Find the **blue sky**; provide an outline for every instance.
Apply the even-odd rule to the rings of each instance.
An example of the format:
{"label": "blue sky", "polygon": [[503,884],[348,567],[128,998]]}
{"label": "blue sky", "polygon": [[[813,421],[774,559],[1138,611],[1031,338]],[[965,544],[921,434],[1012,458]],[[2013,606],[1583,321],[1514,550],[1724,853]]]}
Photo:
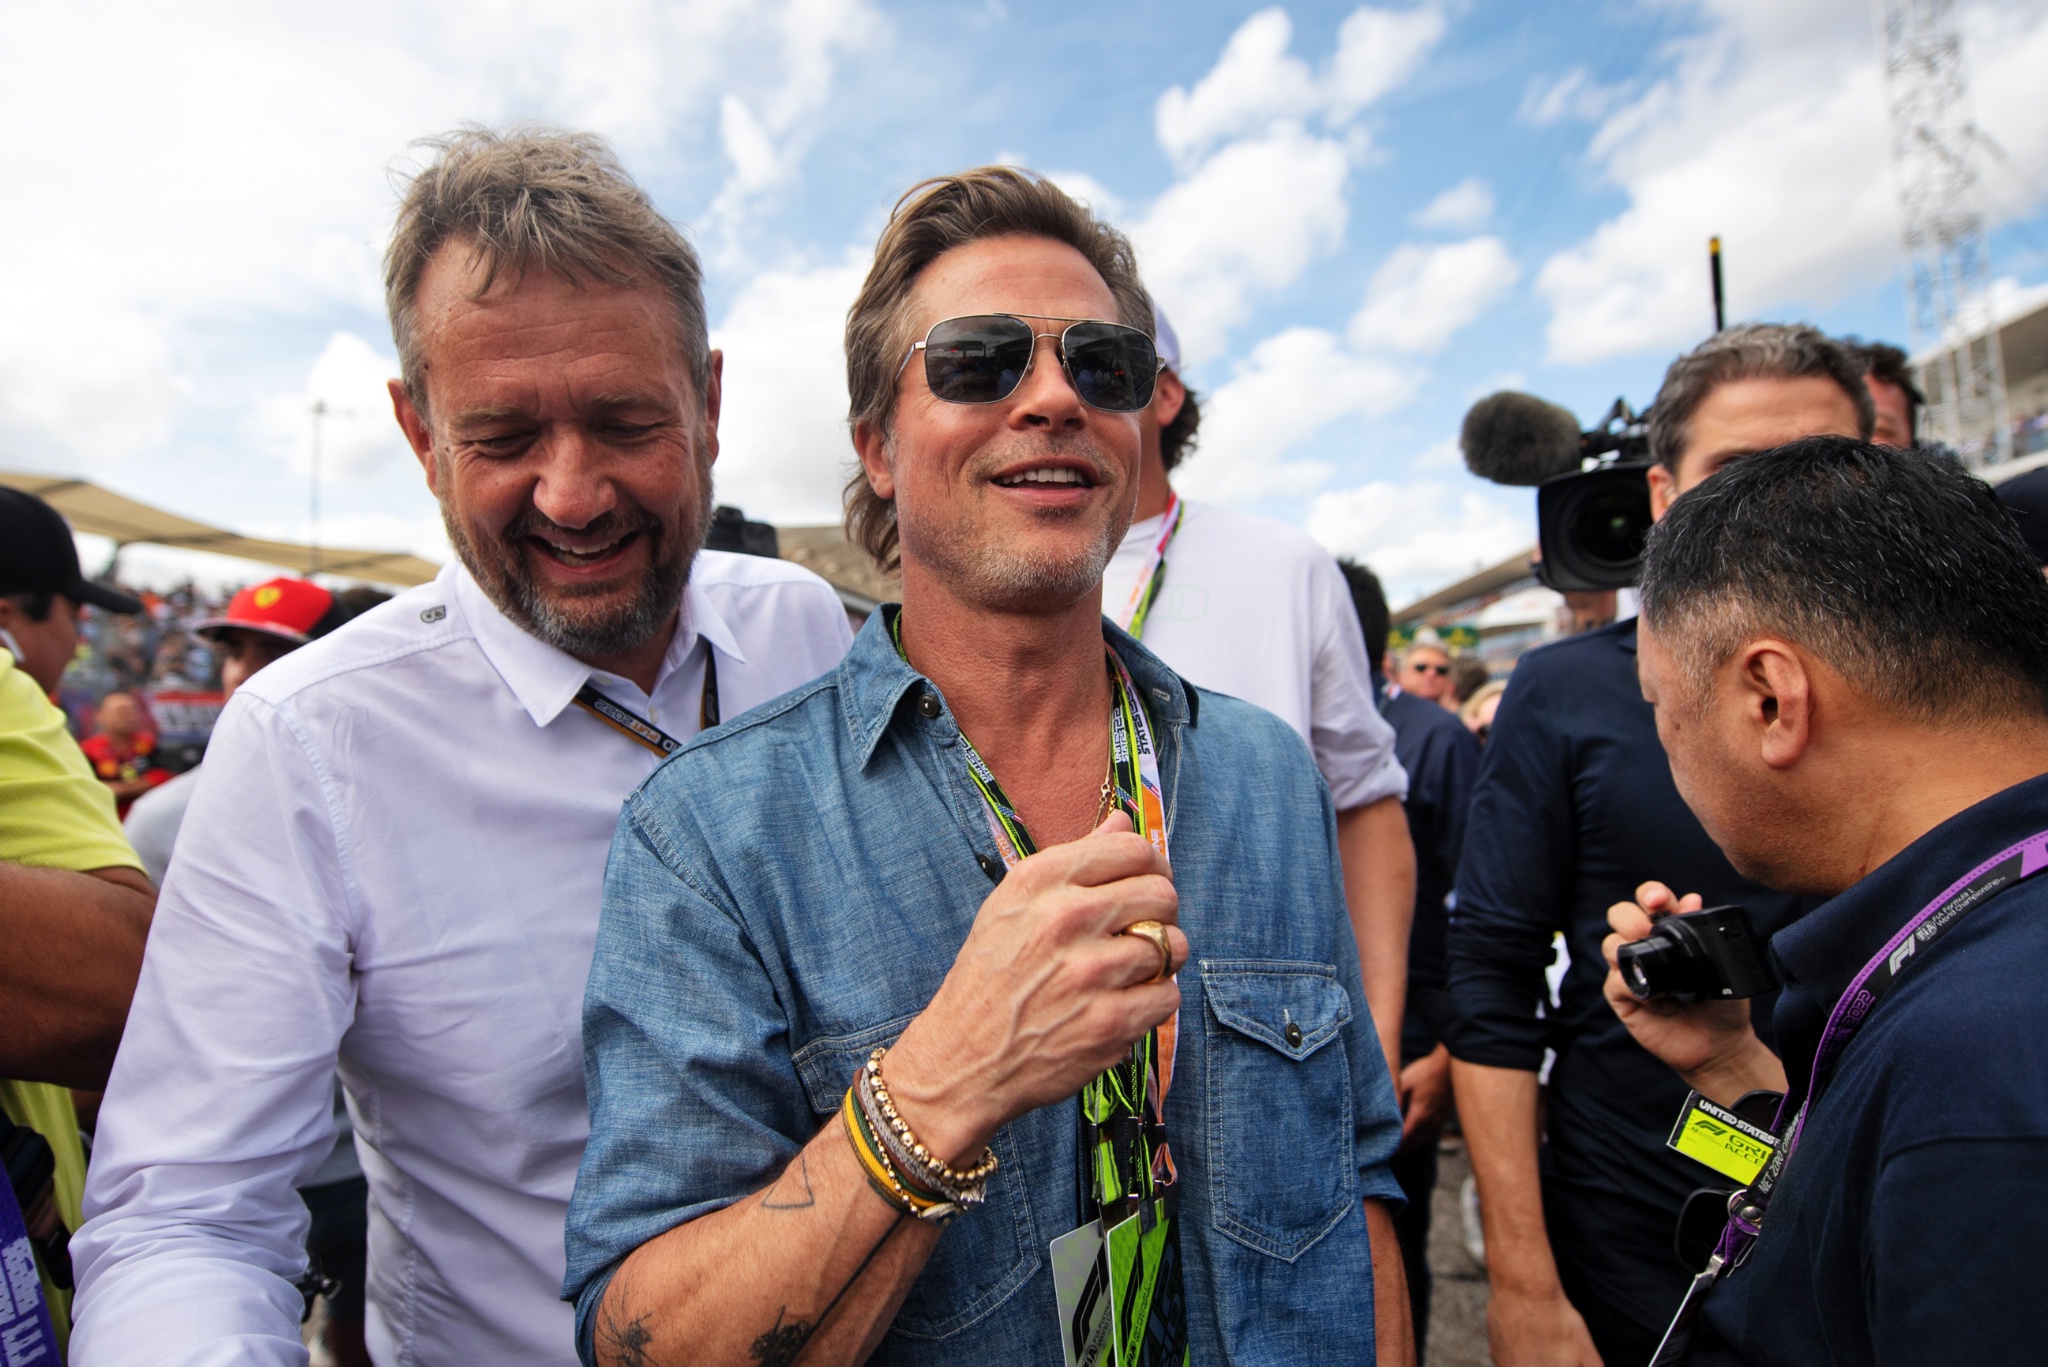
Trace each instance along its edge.
{"label": "blue sky", "polygon": [[[1209,419],[1184,487],[1285,519],[1380,567],[1398,599],[1527,543],[1531,496],[1471,480],[1448,444],[1468,403],[1503,384],[1534,389],[1593,419],[1618,393],[1646,403],[1667,360],[1711,328],[1704,241],[1725,237],[1731,312],[1906,340],[1876,24],[1868,0],[1442,0],[1438,3],[1118,6],[859,0],[538,3],[534,0],[375,0],[324,8],[197,1],[182,7],[0,4],[0,111],[17,134],[0,153],[10,191],[0,241],[0,467],[86,473],[131,493],[257,534],[304,535],[311,400],[328,401],[322,539],[442,552],[436,516],[379,391],[392,366],[376,267],[408,141],[461,121],[537,117],[603,132],[705,255],[714,339],[729,351],[721,495],[780,522],[829,520],[847,457],[838,328],[889,203],[918,177],[1002,158],[1045,170],[1134,233],[1149,280],[1180,327]],[[1997,270],[2010,294],[2048,281],[2048,7],[2039,0],[1979,0],[1961,5],[1977,120],[2000,150],[1983,161]]]}

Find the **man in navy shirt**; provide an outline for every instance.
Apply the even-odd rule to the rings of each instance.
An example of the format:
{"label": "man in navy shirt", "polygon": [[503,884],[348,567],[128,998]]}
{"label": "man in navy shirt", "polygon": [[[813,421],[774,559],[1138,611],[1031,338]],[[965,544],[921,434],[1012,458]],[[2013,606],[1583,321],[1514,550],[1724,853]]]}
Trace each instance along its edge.
{"label": "man in navy shirt", "polygon": [[[1703,1095],[1726,1106],[1750,1090],[1791,1091],[1775,1128],[1791,1157],[1752,1185],[1740,1208],[1761,1233],[1706,1294],[1691,1363],[1945,1364],[2038,1361],[2048,1343],[2048,1300],[2038,1288],[2048,1245],[2048,1007],[2039,982],[2047,952],[2048,793],[2048,583],[1989,489],[1948,462],[1831,437],[1760,455],[1690,494],[1652,534],[1643,580],[1642,679],[1679,791],[1738,869],[1772,887],[1833,898],[1770,940],[1781,978],[1774,1054],[1750,1028],[1748,1002],[1637,1002],[1610,971],[1605,993],[1632,1034]],[[1606,953],[1651,931],[1650,915],[1699,906],[1656,883],[1614,910]]]}
{"label": "man in navy shirt", "polygon": [[[1767,931],[1793,912],[1792,899],[1767,895],[1732,869],[1679,799],[1637,683],[1634,619],[1532,652],[1519,663],[1501,704],[1476,783],[1449,938],[1450,1050],[1460,1119],[1480,1190],[1490,1284],[1489,1337],[1501,1367],[1631,1367],[1646,1362],[1688,1279],[1671,1252],[1672,1231],[1685,1198],[1712,1177],[1663,1147],[1685,1089],[1626,1035],[1602,1002],[1600,952],[1607,908],[1652,877],[1749,906]],[[1679,495],[1731,460],[1815,433],[1869,436],[1873,413],[1859,358],[1808,326],[1745,325],[1719,334],[1670,367],[1652,410],[1652,510],[1661,516]],[[1544,974],[1560,932],[1571,955],[1556,1009],[1548,1009]],[[1547,1046],[1557,1052],[1540,1123],[1538,1076]]]}
{"label": "man in navy shirt", "polygon": [[1395,756],[1409,779],[1404,809],[1415,852],[1416,892],[1408,950],[1408,973],[1397,1089],[1403,1116],[1402,1144],[1390,1167],[1408,1202],[1394,1222],[1408,1281],[1418,1362],[1424,1360],[1432,1280],[1427,1257],[1432,1194],[1437,1182],[1437,1140],[1450,1109],[1449,1054],[1441,1041],[1448,1008],[1445,959],[1449,901],[1464,839],[1467,813],[1480,755],[1479,743],[1453,712],[1410,693],[1380,675],[1390,629],[1390,613],[1381,583],[1372,570],[1349,560],[1338,561],[1359,618],[1381,713],[1395,731]]}

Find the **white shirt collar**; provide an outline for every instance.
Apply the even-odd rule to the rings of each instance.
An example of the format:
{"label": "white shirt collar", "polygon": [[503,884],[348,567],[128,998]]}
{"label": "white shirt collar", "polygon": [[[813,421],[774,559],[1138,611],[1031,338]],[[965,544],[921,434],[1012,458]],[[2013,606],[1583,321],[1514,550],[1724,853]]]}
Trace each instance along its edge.
{"label": "white shirt collar", "polygon": [[[455,596],[482,652],[537,725],[545,727],[561,714],[598,671],[592,666],[535,637],[506,617],[484,592],[464,566],[454,568]],[[685,589],[677,628],[654,683],[656,693],[691,656],[701,636],[706,645],[739,664],[746,661],[729,625],[694,579]],[[618,680],[624,687],[638,691],[630,681]]]}

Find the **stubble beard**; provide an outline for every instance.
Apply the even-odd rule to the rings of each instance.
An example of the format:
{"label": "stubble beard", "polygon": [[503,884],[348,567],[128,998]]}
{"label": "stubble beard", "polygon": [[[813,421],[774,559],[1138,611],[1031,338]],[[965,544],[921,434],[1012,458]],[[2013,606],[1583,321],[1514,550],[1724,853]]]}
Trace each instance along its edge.
{"label": "stubble beard", "polygon": [[[711,490],[706,470],[701,498],[685,504],[673,533],[658,517],[635,504],[608,512],[577,532],[585,536],[637,531],[649,541],[649,567],[624,600],[608,602],[612,589],[545,591],[532,573],[526,557],[538,553],[525,544],[526,536],[559,527],[531,506],[489,539],[473,537],[445,495],[438,502],[450,545],[491,603],[528,634],[577,658],[611,655],[636,649],[655,637],[676,614],[696,555],[710,527]],[[442,489],[453,488],[443,469]]]}
{"label": "stubble beard", "polygon": [[[1088,543],[1076,550],[1055,552],[1028,546],[1006,545],[973,514],[958,518],[927,518],[898,500],[898,532],[903,554],[929,568],[959,598],[998,611],[1024,613],[1057,611],[1099,587],[1104,573],[1128,529],[1130,510],[1119,502]],[[1038,453],[1079,457],[1092,465],[1098,488],[1114,480],[1115,465],[1090,443],[1064,441]],[[990,469],[1014,463],[1014,454],[991,453],[980,458],[976,465]],[[1040,513],[1047,522],[1078,520],[1092,515],[1091,509],[1070,513]]]}

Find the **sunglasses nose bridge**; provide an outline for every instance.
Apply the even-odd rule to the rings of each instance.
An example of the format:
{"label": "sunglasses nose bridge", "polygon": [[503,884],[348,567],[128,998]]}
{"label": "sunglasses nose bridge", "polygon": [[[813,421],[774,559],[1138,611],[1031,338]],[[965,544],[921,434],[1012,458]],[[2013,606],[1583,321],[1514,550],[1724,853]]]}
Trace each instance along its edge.
{"label": "sunglasses nose bridge", "polygon": [[1033,331],[1031,355],[1013,390],[1005,398],[1014,398],[1025,391],[1030,384],[1038,365],[1038,356],[1042,344],[1050,341],[1055,369],[1077,406],[1086,406],[1081,396],[1080,386],[1069,365],[1064,343],[1065,329],[1059,332]]}

